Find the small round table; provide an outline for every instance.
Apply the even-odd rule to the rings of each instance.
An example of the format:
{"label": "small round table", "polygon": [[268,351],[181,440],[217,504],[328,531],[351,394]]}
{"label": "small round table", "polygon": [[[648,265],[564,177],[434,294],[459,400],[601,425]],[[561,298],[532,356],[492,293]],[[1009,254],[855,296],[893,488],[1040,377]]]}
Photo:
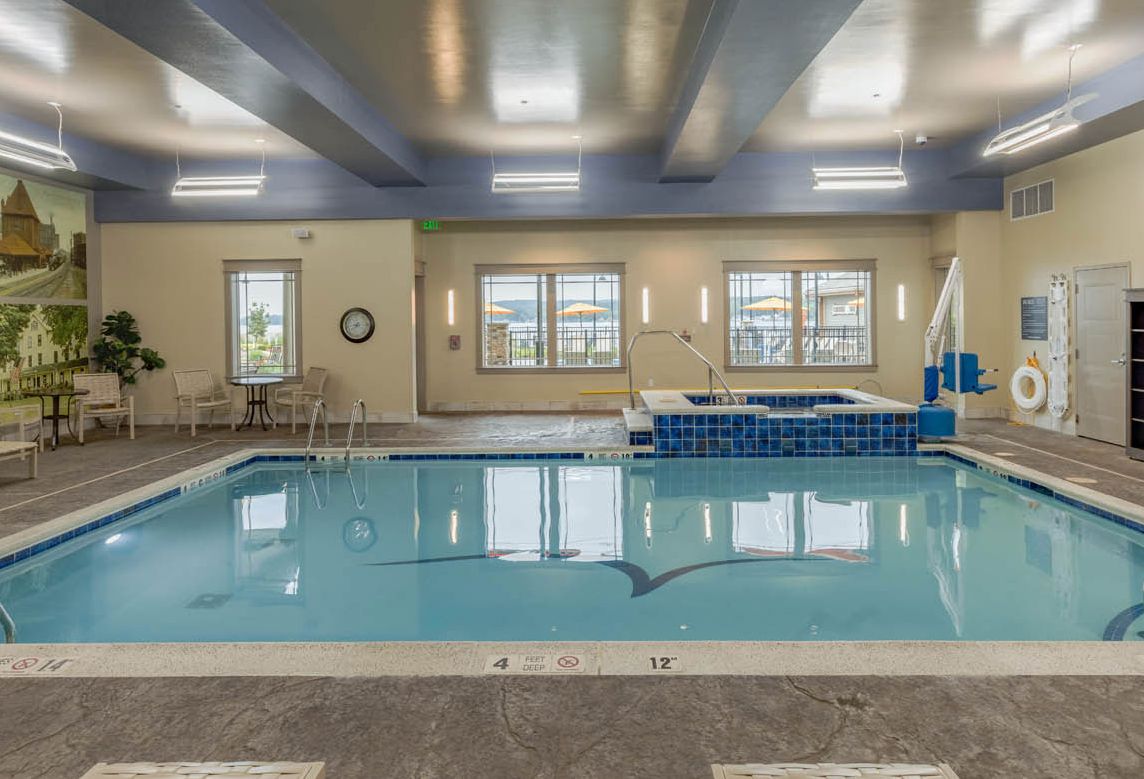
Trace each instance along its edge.
{"label": "small round table", "polygon": [[249,428],[253,427],[256,411],[263,431],[267,429],[267,421],[274,421],[268,410],[268,386],[276,384],[280,384],[284,381],[281,377],[263,376],[243,376],[230,378],[228,382],[234,386],[245,387],[247,395],[247,411],[239,428],[245,427]]}
{"label": "small round table", "polygon": [[[59,423],[61,419],[70,420],[70,412],[71,398],[90,394],[88,389],[78,389],[68,386],[57,386],[26,390],[23,394],[33,397],[38,397],[41,404],[41,418],[52,422],[51,450],[55,451],[59,443]],[[63,397],[68,397],[68,411],[60,414],[60,402]],[[51,413],[46,412],[45,400],[51,398]],[[69,434],[75,437],[70,430],[70,421],[69,422]]]}

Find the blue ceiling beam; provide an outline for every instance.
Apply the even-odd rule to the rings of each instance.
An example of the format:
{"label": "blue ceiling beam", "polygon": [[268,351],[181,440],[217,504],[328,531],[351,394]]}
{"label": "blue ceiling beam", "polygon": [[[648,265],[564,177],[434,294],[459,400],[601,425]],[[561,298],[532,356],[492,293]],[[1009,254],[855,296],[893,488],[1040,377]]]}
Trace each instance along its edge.
{"label": "blue ceiling beam", "polygon": [[[64,131],[62,140],[65,151],[71,156],[77,167],[77,171],[48,170],[0,157],[0,166],[12,171],[26,171],[31,175],[86,189],[101,190],[116,190],[129,189],[148,190],[161,186],[157,161]],[[44,125],[15,115],[0,113],[0,130],[53,146],[57,144],[57,127]]]}
{"label": "blue ceiling beam", "polygon": [[[618,218],[650,216],[747,216],[920,214],[976,210],[999,210],[1002,206],[1001,179],[947,179],[948,151],[935,149],[905,152],[904,166],[911,185],[906,189],[885,191],[814,191],[809,153],[740,153],[724,173],[712,183],[659,184],[659,159],[655,156],[588,156],[583,159],[581,191],[567,194],[492,194],[489,161],[481,157],[431,159],[426,167],[426,188],[374,188],[325,160],[270,160],[266,192],[256,198],[176,199],[164,192],[99,192],[95,198],[95,216],[99,222],[430,218],[451,219]],[[816,159],[825,164],[886,164],[886,152],[817,152]],[[507,158],[498,161],[498,169],[555,169],[561,166],[551,158]],[[210,168],[224,175],[235,162],[218,162]]]}
{"label": "blue ceiling beam", "polygon": [[422,186],[424,162],[410,143],[293,30],[260,0],[66,0],[66,2],[373,186]]}
{"label": "blue ceiling beam", "polygon": [[[1014,155],[996,155],[986,158],[981,155],[988,143],[999,131],[991,127],[951,148],[949,175],[953,177],[994,177],[1010,175],[1131,133],[1144,128],[1144,54],[1081,84],[1074,84],[1072,91],[1074,97],[1090,93],[1096,94],[1096,98],[1077,107],[1073,113],[1082,123],[1078,129]],[[1003,124],[1006,129],[1019,125],[1061,106],[1066,100],[1066,91],[1062,90],[1059,94],[1016,116],[1008,118]]]}
{"label": "blue ceiling beam", "polygon": [[666,131],[659,178],[663,182],[709,182],[719,175],[760,125],[769,112],[851,15],[862,0],[714,0],[677,104]]}

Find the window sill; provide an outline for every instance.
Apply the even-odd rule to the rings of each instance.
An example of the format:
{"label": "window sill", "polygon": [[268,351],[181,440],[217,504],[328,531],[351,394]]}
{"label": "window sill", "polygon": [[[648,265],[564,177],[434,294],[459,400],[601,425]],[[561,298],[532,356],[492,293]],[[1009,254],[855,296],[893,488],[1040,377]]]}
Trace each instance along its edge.
{"label": "window sill", "polygon": [[726,365],[723,370],[728,373],[814,373],[818,372],[831,373],[840,373],[850,372],[854,373],[875,371],[879,368],[877,364],[846,364],[842,365],[832,364],[813,364],[805,365]]}
{"label": "window sill", "polygon": [[574,366],[564,367],[478,367],[475,372],[486,375],[507,374],[515,375],[520,374],[538,375],[543,374],[621,374],[626,373],[626,367],[621,366],[605,367],[578,367]]}

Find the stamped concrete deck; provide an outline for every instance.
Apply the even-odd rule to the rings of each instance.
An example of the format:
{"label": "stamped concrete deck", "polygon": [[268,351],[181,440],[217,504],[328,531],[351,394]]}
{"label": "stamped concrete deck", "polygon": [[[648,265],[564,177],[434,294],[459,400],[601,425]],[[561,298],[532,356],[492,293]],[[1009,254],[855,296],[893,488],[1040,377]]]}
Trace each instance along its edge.
{"label": "stamped concrete deck", "polygon": [[[1139,677],[806,677],[694,676],[667,678],[590,676],[576,679],[452,677],[404,678],[253,677],[0,679],[0,779],[70,779],[101,760],[258,759],[325,760],[330,777],[707,777],[714,762],[839,761],[949,762],[963,779],[1058,776],[1082,779],[1138,779],[1144,775],[1144,681]],[[143,427],[135,443],[97,433],[83,450],[71,443],[44,455],[40,481],[19,481],[20,462],[0,467],[0,536],[254,444],[260,446],[297,446],[302,438],[282,431],[204,432],[199,438]],[[614,413],[431,416],[411,425],[371,425],[370,441],[386,445],[478,445],[505,449],[623,444],[621,421]],[[962,443],[1062,478],[1092,479],[1091,488],[1144,505],[1144,464],[1126,459],[1117,447],[994,422],[968,423]]]}

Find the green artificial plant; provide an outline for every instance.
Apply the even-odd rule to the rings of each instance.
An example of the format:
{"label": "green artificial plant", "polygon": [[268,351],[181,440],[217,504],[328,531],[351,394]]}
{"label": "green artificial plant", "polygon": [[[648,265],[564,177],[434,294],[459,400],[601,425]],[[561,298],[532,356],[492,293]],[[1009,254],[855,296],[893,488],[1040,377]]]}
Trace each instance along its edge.
{"label": "green artificial plant", "polygon": [[143,371],[151,371],[165,367],[165,361],[155,350],[140,346],[142,339],[135,319],[128,311],[114,311],[106,316],[101,324],[101,338],[93,343],[93,355],[104,371],[117,373],[123,385],[134,385],[137,380],[137,374]]}

